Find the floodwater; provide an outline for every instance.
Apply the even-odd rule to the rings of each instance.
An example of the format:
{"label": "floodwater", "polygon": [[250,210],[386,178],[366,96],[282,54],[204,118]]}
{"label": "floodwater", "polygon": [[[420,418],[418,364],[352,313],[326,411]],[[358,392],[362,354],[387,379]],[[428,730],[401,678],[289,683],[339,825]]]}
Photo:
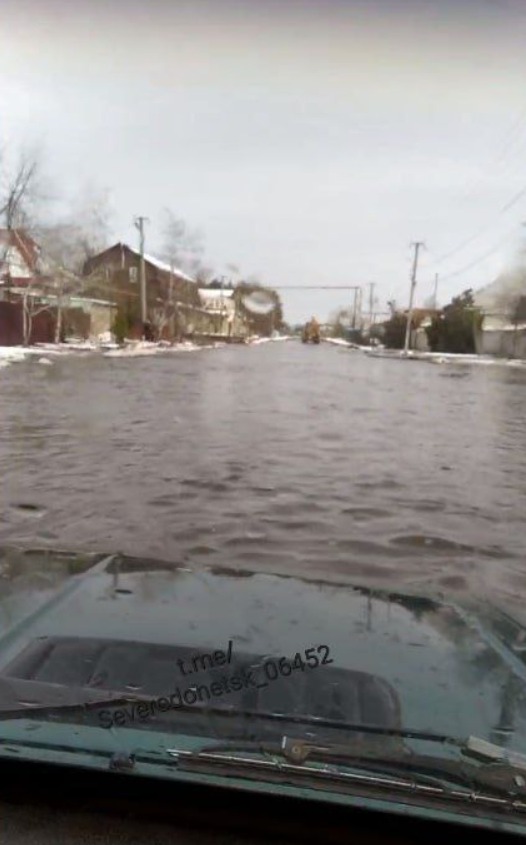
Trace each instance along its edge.
{"label": "floodwater", "polygon": [[[526,596],[526,371],[509,367],[442,364],[374,358],[343,348],[286,342],[139,358],[64,357],[45,367],[34,362],[14,364],[0,372],[0,474],[1,482],[0,543],[6,567],[25,548],[128,553],[185,562],[190,566],[215,565],[264,571],[297,573],[450,593],[485,593],[523,603]],[[51,590],[53,579],[48,572],[43,587]]]}

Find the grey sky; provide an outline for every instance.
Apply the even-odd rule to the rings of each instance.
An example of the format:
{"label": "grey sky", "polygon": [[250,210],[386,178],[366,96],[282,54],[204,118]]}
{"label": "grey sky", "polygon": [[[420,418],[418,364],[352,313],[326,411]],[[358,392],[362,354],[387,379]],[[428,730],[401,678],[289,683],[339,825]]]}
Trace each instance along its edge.
{"label": "grey sky", "polygon": [[[40,145],[49,179],[65,195],[73,195],[88,180],[111,190],[115,238],[134,242],[133,214],[149,216],[148,249],[153,252],[159,244],[164,205],[204,232],[208,262],[223,274],[229,261],[271,285],[364,284],[375,280],[381,307],[389,297],[406,304],[412,240],[425,240],[418,290],[419,303],[431,294],[434,271],[439,272],[441,301],[468,286],[483,286],[514,258],[526,213],[526,193],[502,211],[526,186],[526,7],[524,0],[280,0],[236,0],[148,1],[0,0],[0,129],[3,145],[12,150],[24,142]],[[345,292],[282,293],[287,319],[300,320],[315,312],[321,318],[350,298]],[[437,259],[472,239],[442,262]]]}

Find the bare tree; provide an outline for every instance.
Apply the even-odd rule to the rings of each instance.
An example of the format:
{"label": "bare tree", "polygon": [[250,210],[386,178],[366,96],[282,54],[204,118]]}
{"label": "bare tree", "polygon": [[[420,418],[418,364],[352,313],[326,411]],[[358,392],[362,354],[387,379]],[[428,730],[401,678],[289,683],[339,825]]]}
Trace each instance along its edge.
{"label": "bare tree", "polygon": [[[161,254],[170,267],[170,280],[166,298],[160,318],[162,325],[158,330],[160,332],[167,323],[171,324],[171,335],[179,334],[183,319],[181,312],[181,306],[185,311],[191,303],[187,300],[190,295],[187,285],[179,286],[176,282],[177,270],[181,271],[195,279],[196,283],[205,286],[212,276],[214,272],[201,261],[204,251],[202,234],[198,231],[189,228],[185,221],[175,215],[170,209],[166,208],[164,212],[164,223],[162,231],[162,239]],[[179,301],[181,293],[183,302]]]}
{"label": "bare tree", "polygon": [[34,214],[34,209],[39,193],[38,179],[39,175],[39,164],[37,156],[27,151],[22,151],[16,161],[11,161],[4,149],[0,153],[0,225],[8,230],[4,238],[0,254],[0,273],[7,278],[11,275],[11,259],[13,247],[13,237],[17,235],[17,230],[30,228]]}
{"label": "bare tree", "polygon": [[4,151],[0,156],[0,222],[8,231],[4,241],[0,261],[10,272],[10,253],[16,240],[21,241],[24,233],[30,235],[39,247],[38,258],[32,268],[33,276],[19,292],[22,304],[23,320],[23,341],[26,346],[29,342],[34,318],[44,311],[56,307],[55,342],[59,341],[62,333],[63,313],[72,295],[99,284],[100,277],[82,277],[82,270],[87,259],[105,247],[109,241],[111,212],[108,192],[88,183],[71,202],[68,211],[59,220],[42,222],[42,201],[46,199],[42,189],[40,158],[34,153],[23,151],[12,161]]}
{"label": "bare tree", "polygon": [[84,265],[88,259],[106,247],[109,241],[111,212],[108,191],[98,189],[88,184],[71,204],[66,217],[50,225],[40,225],[35,232],[41,246],[45,270],[52,280],[48,290],[54,298],[56,306],[55,343],[59,342],[62,332],[64,309],[68,306],[71,296],[84,293],[88,290],[92,293],[103,285],[103,279],[100,272],[87,276],[83,275]]}
{"label": "bare tree", "polygon": [[190,229],[183,219],[177,217],[170,209],[164,209],[164,218],[162,250],[163,257],[174,270],[179,269],[188,274],[194,275],[203,269],[202,258],[204,253],[203,236],[199,231]]}
{"label": "bare tree", "polygon": [[21,151],[17,161],[13,166],[9,166],[5,152],[1,156],[3,178],[0,187],[0,217],[6,229],[26,228],[30,221],[32,210],[38,194],[38,184],[39,166],[38,159],[32,154],[27,151]]}
{"label": "bare tree", "polygon": [[22,300],[23,332],[23,345],[28,346],[30,342],[34,318],[40,314],[49,310],[49,304],[43,304],[41,299],[35,290],[32,283],[23,289]]}
{"label": "bare tree", "polygon": [[70,272],[80,276],[87,260],[105,248],[109,242],[111,227],[111,211],[108,191],[98,189],[88,185],[78,197],[71,203],[66,215],[52,224],[38,226],[35,231],[38,239],[48,260]]}
{"label": "bare tree", "polygon": [[156,308],[152,312],[152,321],[154,328],[156,337],[159,341],[162,337],[162,334],[166,326],[171,324],[170,333],[172,339],[176,332],[176,325],[178,314],[177,306],[173,301],[172,295],[168,295],[170,296]]}

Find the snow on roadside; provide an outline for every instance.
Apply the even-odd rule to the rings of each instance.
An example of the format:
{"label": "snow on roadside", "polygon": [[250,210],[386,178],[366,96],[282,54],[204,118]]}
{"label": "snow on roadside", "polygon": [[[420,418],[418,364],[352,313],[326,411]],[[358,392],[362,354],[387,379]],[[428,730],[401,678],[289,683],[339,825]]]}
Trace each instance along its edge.
{"label": "snow on roadside", "polygon": [[387,358],[399,360],[416,360],[436,364],[473,364],[481,366],[504,366],[522,368],[526,367],[526,360],[518,359],[510,359],[471,354],[428,352],[422,352],[411,350],[406,354],[401,350],[387,349],[381,346],[366,346],[360,345],[336,338],[324,338],[323,341],[335,345],[359,350],[370,357],[381,358]]}
{"label": "snow on roadside", "polygon": [[8,366],[9,364],[23,361],[28,358],[27,350],[19,347],[4,347],[0,346],[0,368]]}
{"label": "snow on roadside", "polygon": [[277,342],[285,341],[293,339],[292,336],[286,335],[278,335],[276,336],[266,337],[254,336],[247,338],[246,343],[248,345],[258,345],[266,343]]}
{"label": "snow on roadside", "polygon": [[91,352],[96,351],[99,347],[95,344],[84,343],[82,344],[53,344],[42,343],[27,347],[21,346],[12,346],[6,347],[0,346],[0,368],[8,366],[10,364],[36,359],[39,364],[44,362],[51,364],[50,356],[55,357],[73,354],[80,352]]}
{"label": "snow on roadside", "polygon": [[101,353],[105,357],[139,357],[178,352],[191,352],[222,347],[227,344],[217,342],[212,344],[200,345],[187,341],[174,345],[164,342],[158,343],[142,341],[129,341],[122,347],[113,342],[100,342],[81,341],[77,342],[55,344],[51,343],[43,343],[28,347],[18,346],[0,347],[0,368],[5,367],[11,364],[32,359],[40,363],[51,363],[53,358],[90,353]]}
{"label": "snow on roadside", "polygon": [[374,357],[389,358],[398,360],[415,361],[422,361],[435,364],[473,364],[481,366],[503,366],[526,367],[526,360],[518,359],[510,359],[483,355],[454,353],[422,352],[410,351],[406,354],[400,350],[378,349],[372,348],[362,348],[370,357]]}
{"label": "snow on roadside", "polygon": [[132,344],[128,343],[123,347],[119,347],[110,350],[104,351],[104,357],[120,358],[137,357],[143,357],[176,352],[193,352],[202,350],[219,348],[227,345],[223,343],[218,343],[202,345],[192,343],[187,341],[177,344],[159,343],[143,341],[137,341]]}
{"label": "snow on roadside", "polygon": [[328,338],[322,338],[323,342],[325,342],[334,345],[341,346],[347,348],[352,348],[356,345],[349,342],[344,339],[340,338],[332,338],[326,337]]}

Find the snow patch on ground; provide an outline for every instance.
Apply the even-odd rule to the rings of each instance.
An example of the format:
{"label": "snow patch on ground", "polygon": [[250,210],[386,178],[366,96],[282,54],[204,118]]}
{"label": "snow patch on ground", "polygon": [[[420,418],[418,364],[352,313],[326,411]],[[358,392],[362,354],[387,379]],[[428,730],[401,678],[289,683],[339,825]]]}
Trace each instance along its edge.
{"label": "snow patch on ground", "polygon": [[16,363],[33,359],[40,363],[52,364],[52,359],[59,357],[92,353],[101,353],[106,357],[133,357],[155,355],[163,353],[189,351],[198,351],[202,349],[212,349],[222,347],[225,343],[216,343],[202,346],[189,342],[176,344],[144,342],[145,341],[128,342],[122,347],[113,342],[101,342],[81,341],[77,342],[56,344],[48,343],[43,343],[28,347],[17,346],[5,347],[0,347],[0,368]]}
{"label": "snow patch on ground", "polygon": [[31,351],[22,347],[0,347],[0,367],[7,367],[9,364],[21,362],[28,359],[31,355]]}
{"label": "snow patch on ground", "polygon": [[419,360],[436,364],[472,364],[482,366],[503,366],[526,367],[526,361],[519,359],[510,359],[472,354],[442,353],[436,352],[422,352],[410,351],[406,354],[400,350],[377,349],[364,347],[363,351],[368,353],[372,357],[390,358],[400,360]]}
{"label": "snow patch on ground", "polygon": [[348,348],[356,348],[357,345],[345,340],[341,338],[322,338],[323,342],[331,344],[337,346]]}
{"label": "snow patch on ground", "polygon": [[362,345],[352,342],[346,340],[342,338],[322,338],[323,342],[342,347],[356,349],[361,351],[368,352],[380,348],[378,347],[372,347],[368,345]]}
{"label": "snow patch on ground", "polygon": [[268,337],[264,337],[254,336],[247,338],[247,345],[258,345],[271,342],[278,342],[290,340],[293,338],[287,335],[278,335],[276,336]]}
{"label": "snow patch on ground", "polygon": [[104,357],[121,358],[154,356],[155,355],[180,352],[193,352],[202,350],[219,348],[227,345],[223,343],[217,343],[205,345],[199,345],[189,342],[184,342],[177,344],[158,343],[143,341],[136,342],[127,344],[123,347],[118,347],[104,352]]}

